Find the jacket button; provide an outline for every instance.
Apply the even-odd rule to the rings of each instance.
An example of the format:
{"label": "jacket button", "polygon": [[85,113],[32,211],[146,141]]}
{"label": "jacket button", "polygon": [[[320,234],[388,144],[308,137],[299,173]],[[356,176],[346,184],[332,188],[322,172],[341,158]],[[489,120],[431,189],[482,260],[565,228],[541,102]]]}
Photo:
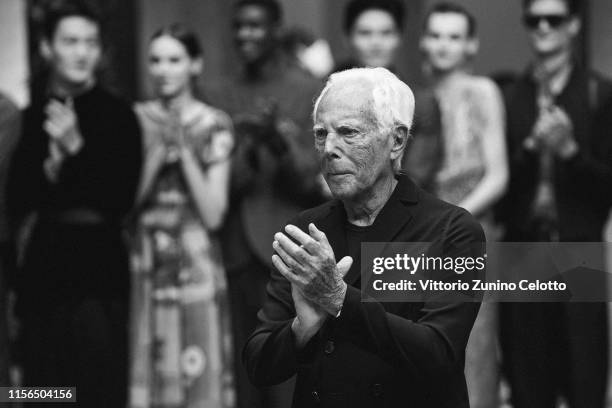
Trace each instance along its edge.
{"label": "jacket button", "polygon": [[315,402],[319,403],[320,402],[320,398],[318,392],[313,390],[311,394]]}
{"label": "jacket button", "polygon": [[383,389],[382,384],[377,383],[372,385],[372,392],[374,396],[379,397],[383,394]]}
{"label": "jacket button", "polygon": [[333,353],[335,349],[335,345],[333,341],[332,340],[328,340],[325,344],[324,348],[324,352],[327,354],[331,354]]}

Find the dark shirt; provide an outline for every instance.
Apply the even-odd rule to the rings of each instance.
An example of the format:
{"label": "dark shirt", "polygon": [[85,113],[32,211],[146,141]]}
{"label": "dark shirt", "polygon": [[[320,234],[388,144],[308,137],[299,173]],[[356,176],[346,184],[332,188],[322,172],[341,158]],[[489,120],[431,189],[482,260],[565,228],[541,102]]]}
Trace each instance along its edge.
{"label": "dark shirt", "polygon": [[346,237],[348,256],[352,257],[354,263],[360,264],[361,254],[361,243],[366,242],[365,238],[370,228],[369,226],[358,226],[347,222],[345,226]]}
{"label": "dark shirt", "polygon": [[66,158],[62,164],[57,182],[50,182],[44,172],[43,163],[49,154],[49,136],[43,129],[47,99],[34,100],[24,113],[23,132],[11,165],[7,191],[9,212],[13,226],[18,226],[29,213],[38,212],[41,218],[52,217],[70,210],[81,209],[90,210],[100,215],[109,223],[117,225],[132,207],[139,178],[142,154],[140,129],[135,116],[129,105],[96,85],[95,87],[74,98],[74,107],[78,120],[78,125],[84,144],[78,154]]}

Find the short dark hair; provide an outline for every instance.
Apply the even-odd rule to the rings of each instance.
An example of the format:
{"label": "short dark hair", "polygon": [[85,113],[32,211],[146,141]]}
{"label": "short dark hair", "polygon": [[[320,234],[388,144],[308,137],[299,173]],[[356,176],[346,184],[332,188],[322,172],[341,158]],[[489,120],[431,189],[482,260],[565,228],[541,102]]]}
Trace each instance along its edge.
{"label": "short dark hair", "polygon": [[248,6],[256,6],[265,9],[270,19],[273,24],[282,24],[283,13],[280,5],[277,0],[239,0],[235,5],[235,10]]}
{"label": "short dark hair", "polygon": [[403,31],[404,25],[404,19],[405,11],[403,3],[399,0],[352,0],[346,5],[344,16],[343,27],[346,34],[349,34],[358,18],[365,12],[371,10],[378,10],[386,12],[392,17],[395,22],[396,26],[399,31]]}
{"label": "short dark hair", "polygon": [[46,39],[51,40],[55,34],[58,26],[63,18],[74,17],[81,17],[92,22],[97,25],[100,31],[102,30],[103,21],[98,9],[95,8],[90,4],[84,1],[72,0],[63,0],[65,1],[55,2],[45,12],[45,16],[42,29],[42,33]]}
{"label": "short dark hair", "polygon": [[449,2],[442,2],[434,5],[427,13],[425,18],[423,28],[425,32],[428,28],[429,20],[433,14],[447,14],[445,13],[459,14],[465,17],[468,25],[467,30],[468,37],[472,37],[476,36],[477,30],[477,23],[475,18],[471,12],[461,5],[455,3]]}
{"label": "short dark hair", "polygon": [[152,41],[163,36],[168,36],[176,40],[182,44],[191,58],[203,57],[203,50],[197,36],[191,31],[184,26],[178,23],[174,23],[174,24],[161,28],[153,34],[150,41]]}
{"label": "short dark hair", "polygon": [[[580,14],[581,13],[583,4],[581,0],[559,0],[562,1],[566,4],[570,15],[575,16]],[[535,0],[523,0],[523,10],[526,11],[527,9]]]}

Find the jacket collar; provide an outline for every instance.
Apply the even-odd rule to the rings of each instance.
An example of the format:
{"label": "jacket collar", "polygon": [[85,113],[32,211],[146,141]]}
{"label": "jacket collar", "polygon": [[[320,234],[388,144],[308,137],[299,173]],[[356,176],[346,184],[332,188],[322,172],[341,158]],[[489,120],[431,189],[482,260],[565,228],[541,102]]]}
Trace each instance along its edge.
{"label": "jacket collar", "polygon": [[[367,232],[364,242],[391,242],[403,228],[413,218],[410,207],[419,202],[419,190],[406,174],[400,174],[395,178],[399,181],[390,197]],[[343,203],[339,200],[334,200],[330,205],[328,214],[319,222],[318,228],[324,231],[334,251],[337,261],[348,254],[345,229],[347,215]],[[355,260],[345,279],[348,284],[354,284],[360,277],[360,260]]]}

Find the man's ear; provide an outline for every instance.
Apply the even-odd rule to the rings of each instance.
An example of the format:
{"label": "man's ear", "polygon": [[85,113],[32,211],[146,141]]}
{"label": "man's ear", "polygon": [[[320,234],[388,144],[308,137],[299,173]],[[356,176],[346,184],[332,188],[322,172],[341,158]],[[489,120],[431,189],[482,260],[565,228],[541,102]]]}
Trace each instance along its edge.
{"label": "man's ear", "polygon": [[581,19],[577,16],[573,16],[570,20],[569,22],[568,29],[572,37],[576,37],[579,33],[580,32],[582,27],[582,23]]}
{"label": "man's ear", "polygon": [[392,145],[391,152],[393,161],[399,156],[400,156],[405,148],[408,141],[409,135],[408,128],[404,125],[398,125],[394,127],[392,133]]}
{"label": "man's ear", "polygon": [[48,39],[44,38],[40,41],[39,46],[39,51],[41,55],[45,61],[49,61],[51,59],[52,55],[51,46]]}

